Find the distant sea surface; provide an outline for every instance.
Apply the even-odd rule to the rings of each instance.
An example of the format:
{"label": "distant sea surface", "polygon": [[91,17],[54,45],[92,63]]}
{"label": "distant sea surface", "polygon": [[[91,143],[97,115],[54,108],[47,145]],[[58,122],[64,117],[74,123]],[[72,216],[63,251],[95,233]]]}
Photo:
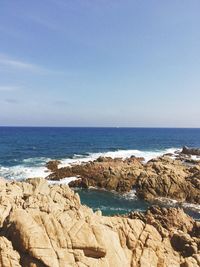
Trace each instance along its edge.
{"label": "distant sea surface", "polygon": [[[173,152],[185,145],[192,147],[200,147],[200,129],[162,128],[65,128],[43,127],[0,127],[0,176],[10,179],[24,179],[30,177],[44,177],[47,175],[45,167],[46,162],[52,159],[57,159],[61,160],[63,166],[73,163],[80,163],[84,161],[92,160],[100,156],[122,157],[124,158],[133,155],[138,156],[142,156],[147,160],[168,152]],[[124,213],[133,210],[145,210],[149,204],[136,198],[133,192],[124,196],[120,196],[114,193],[92,189],[93,190],[78,190],[81,197],[81,201],[94,209],[101,209],[104,214],[109,214]],[[195,217],[200,217],[199,212],[186,207],[186,211]]]}

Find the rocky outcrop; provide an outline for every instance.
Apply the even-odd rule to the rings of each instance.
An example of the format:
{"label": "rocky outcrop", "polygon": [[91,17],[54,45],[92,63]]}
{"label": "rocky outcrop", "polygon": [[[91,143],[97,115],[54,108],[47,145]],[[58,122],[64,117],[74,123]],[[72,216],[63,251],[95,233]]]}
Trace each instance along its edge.
{"label": "rocky outcrop", "polygon": [[65,266],[80,267],[92,266],[101,267],[113,266],[158,267],[199,266],[200,238],[199,231],[200,225],[187,215],[181,209],[169,209],[153,208],[144,215],[140,213],[133,213],[125,217],[103,217],[99,211],[95,213],[88,207],[81,205],[78,194],[74,193],[67,185],[48,185],[47,181],[43,179],[30,179],[24,182],[12,182],[0,181],[0,263],[2,267],[67,267]]}
{"label": "rocky outcrop", "polygon": [[155,159],[148,162],[145,167],[145,172],[141,173],[137,180],[136,187],[138,196],[144,199],[148,200],[152,200],[159,197],[171,198],[180,201],[195,203],[200,203],[200,190],[195,184],[195,180],[197,184],[199,180],[196,174],[200,170],[200,166],[198,164],[196,167],[184,164],[178,160],[174,160],[168,157],[160,157],[162,158]]}
{"label": "rocky outcrop", "polygon": [[48,176],[47,179],[52,180],[56,180],[61,179],[66,177],[77,176],[81,179],[70,183],[71,187],[83,187],[87,188],[88,187],[93,186],[101,188],[105,188],[108,190],[114,190],[120,192],[126,192],[131,190],[134,183],[135,183],[138,176],[143,168],[142,162],[143,158],[138,158],[132,157],[129,159],[123,160],[119,158],[111,159],[113,158],[103,158],[101,157],[96,160],[92,162],[84,163],[80,165],[75,165],[71,167],[64,167],[59,169]]}
{"label": "rocky outcrop", "polygon": [[138,196],[139,197],[146,200],[152,200],[159,197],[171,198],[179,201],[183,201],[200,204],[200,164],[196,162],[188,164],[178,159],[173,159],[166,155],[159,158],[151,160],[144,164],[143,159],[134,157],[127,159],[100,158],[95,161],[58,169],[47,177],[47,179],[54,180],[58,180],[66,177],[75,176],[79,177],[79,179],[69,183],[70,187],[78,187],[87,188],[91,186],[119,192],[127,192],[134,188]]}
{"label": "rocky outcrop", "polygon": [[[128,216],[128,218],[135,219],[139,219],[143,221],[144,223],[148,223],[154,226],[163,237],[167,236],[170,233],[176,231],[181,231],[185,233],[189,233],[193,236],[193,231],[199,227],[198,222],[194,222],[194,220],[184,213],[182,209],[178,208],[177,209],[173,208],[163,208],[156,206],[151,206],[145,213],[137,212],[131,212]],[[196,233],[195,235],[200,235]]]}
{"label": "rocky outcrop", "polygon": [[185,145],[182,149],[181,154],[192,155],[200,156],[200,149],[198,148],[189,148],[186,146]]}
{"label": "rocky outcrop", "polygon": [[48,170],[52,171],[53,172],[57,171],[58,170],[58,166],[61,162],[58,160],[52,160],[48,162],[47,162],[46,166]]}
{"label": "rocky outcrop", "polygon": [[[154,226],[163,238],[170,237],[172,248],[181,253],[181,255],[187,258],[185,262],[180,265],[183,266],[193,266],[193,260],[191,257],[194,257],[195,264],[200,265],[200,222],[195,222],[190,218],[180,209],[169,208],[169,209],[157,207],[151,207],[146,213],[142,214],[143,213],[134,212],[130,213],[128,217],[132,219],[139,219],[146,223],[148,223]],[[188,259],[192,259],[192,260],[189,264]]]}

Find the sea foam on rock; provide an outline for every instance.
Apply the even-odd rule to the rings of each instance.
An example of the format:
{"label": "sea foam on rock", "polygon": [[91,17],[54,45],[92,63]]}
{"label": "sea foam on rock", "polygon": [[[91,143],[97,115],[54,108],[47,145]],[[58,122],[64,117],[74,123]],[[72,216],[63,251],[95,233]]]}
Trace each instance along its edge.
{"label": "sea foam on rock", "polygon": [[49,185],[47,181],[43,179],[30,179],[23,182],[8,182],[5,180],[0,180],[0,224],[1,231],[0,240],[0,266],[5,267],[71,267],[84,267],[88,266],[105,267],[120,266],[153,267],[158,267],[199,266],[200,238],[199,233],[200,227],[199,223],[195,221],[184,213],[181,209],[170,209],[153,208],[145,215],[139,213],[121,217],[117,216],[113,217],[103,217],[100,212],[94,213],[91,209],[85,206],[81,205],[79,196],[66,185]]}

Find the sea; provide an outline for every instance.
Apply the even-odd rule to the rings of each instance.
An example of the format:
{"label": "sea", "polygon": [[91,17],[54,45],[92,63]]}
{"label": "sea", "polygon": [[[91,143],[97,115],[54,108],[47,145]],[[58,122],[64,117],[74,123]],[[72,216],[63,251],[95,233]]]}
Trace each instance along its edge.
{"label": "sea", "polygon": [[[78,164],[84,162],[94,160],[100,156],[120,157],[125,158],[134,155],[138,157],[144,157],[146,161],[159,156],[165,153],[172,153],[180,149],[185,145],[191,147],[200,147],[200,129],[180,128],[111,128],[61,127],[0,127],[0,176],[10,180],[23,180],[27,178],[42,177],[46,177],[48,174],[45,164],[50,160],[57,159],[61,161],[61,166],[69,166],[74,163]],[[99,190],[95,188],[89,189],[76,189],[80,196],[82,204],[86,204],[94,210],[101,210],[104,215],[124,214],[133,211],[144,211],[150,206],[154,204],[164,206],[181,206],[190,215],[196,219],[200,220],[200,205],[194,205],[187,203],[181,204],[169,199],[159,199],[152,203],[149,203],[142,200],[138,199],[134,191],[122,195],[104,190]],[[68,179],[65,179],[59,183],[68,183],[70,179],[77,179],[73,177]]]}

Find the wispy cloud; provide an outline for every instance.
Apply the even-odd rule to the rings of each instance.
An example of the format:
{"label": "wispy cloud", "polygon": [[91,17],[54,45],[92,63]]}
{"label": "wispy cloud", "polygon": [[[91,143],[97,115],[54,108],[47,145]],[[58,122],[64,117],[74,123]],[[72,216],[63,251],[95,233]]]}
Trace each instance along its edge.
{"label": "wispy cloud", "polygon": [[68,106],[69,104],[69,102],[65,100],[57,100],[52,103],[59,106]]}
{"label": "wispy cloud", "polygon": [[16,99],[12,98],[8,98],[4,100],[6,101],[5,102],[9,103],[10,104],[17,104],[20,102]]}
{"label": "wispy cloud", "polygon": [[65,72],[58,70],[54,70],[46,68],[42,66],[36,64],[30,63],[20,60],[14,59],[3,54],[0,54],[0,69],[7,70],[7,69],[11,69],[27,71],[40,74],[62,74]]}
{"label": "wispy cloud", "polygon": [[38,66],[31,64],[16,60],[11,59],[4,57],[0,56],[0,64],[9,66],[15,68],[23,69],[34,70],[38,70]]}
{"label": "wispy cloud", "polygon": [[0,92],[7,92],[18,91],[19,89],[19,87],[15,86],[0,86]]}

